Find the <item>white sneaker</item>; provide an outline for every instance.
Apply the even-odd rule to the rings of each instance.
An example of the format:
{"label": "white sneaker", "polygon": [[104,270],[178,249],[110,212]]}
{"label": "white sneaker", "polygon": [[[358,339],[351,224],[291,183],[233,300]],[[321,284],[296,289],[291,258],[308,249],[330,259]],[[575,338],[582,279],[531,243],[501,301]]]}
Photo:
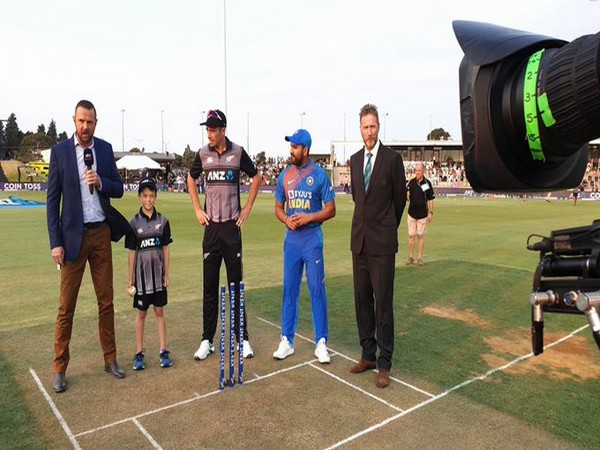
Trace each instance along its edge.
{"label": "white sneaker", "polygon": [[277,350],[273,354],[273,358],[277,359],[282,360],[294,353],[294,348],[290,344],[286,336],[282,336],[282,337]]}
{"label": "white sneaker", "polygon": [[254,355],[254,353],[249,341],[248,340],[244,340],[243,343],[243,355],[244,359],[248,358],[252,358]]}
{"label": "white sneaker", "polygon": [[194,355],[194,359],[197,360],[203,360],[210,354],[214,353],[214,345],[209,342],[209,340],[204,339],[206,340],[202,340],[200,346]]}
{"label": "white sneaker", "polygon": [[321,338],[318,343],[315,350],[315,355],[318,359],[321,364],[325,364],[330,363],[330,356],[327,349],[326,342],[325,338]]}

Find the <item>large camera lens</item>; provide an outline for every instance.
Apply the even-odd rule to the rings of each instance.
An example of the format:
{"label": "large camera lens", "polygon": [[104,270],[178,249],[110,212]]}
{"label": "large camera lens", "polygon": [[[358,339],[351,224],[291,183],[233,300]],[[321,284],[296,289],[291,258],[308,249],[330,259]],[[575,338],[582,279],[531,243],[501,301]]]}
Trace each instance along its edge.
{"label": "large camera lens", "polygon": [[589,159],[588,142],[600,136],[600,34],[583,36],[569,43],[558,39],[483,23],[455,21],[453,25],[458,40],[465,53],[460,69],[461,125],[467,176],[474,190],[495,192],[516,191],[542,191],[571,188],[580,185]]}
{"label": "large camera lens", "polygon": [[[539,91],[547,93],[548,101],[552,114],[557,123],[547,130],[552,138],[548,143],[548,147],[556,154],[569,154],[565,148],[568,144],[580,145],[588,142],[598,136],[600,131],[600,33],[595,35],[583,36],[560,48],[546,51],[541,63],[542,68],[539,79]],[[565,147],[557,144],[564,142]]]}

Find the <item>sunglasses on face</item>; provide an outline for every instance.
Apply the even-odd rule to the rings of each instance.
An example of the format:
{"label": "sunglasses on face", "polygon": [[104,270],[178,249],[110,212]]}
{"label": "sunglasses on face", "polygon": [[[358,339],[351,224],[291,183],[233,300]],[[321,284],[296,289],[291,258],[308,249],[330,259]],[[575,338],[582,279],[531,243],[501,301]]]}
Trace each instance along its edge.
{"label": "sunglasses on face", "polygon": [[218,111],[213,110],[209,110],[207,114],[207,119],[210,118],[215,118],[221,121],[224,121]]}

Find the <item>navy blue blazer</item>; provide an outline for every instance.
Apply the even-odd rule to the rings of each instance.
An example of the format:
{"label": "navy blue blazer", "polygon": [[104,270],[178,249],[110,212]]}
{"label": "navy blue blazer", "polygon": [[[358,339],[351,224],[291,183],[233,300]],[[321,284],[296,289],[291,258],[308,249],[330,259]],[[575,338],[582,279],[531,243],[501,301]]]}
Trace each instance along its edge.
{"label": "navy blue blazer", "polygon": [[[66,261],[73,261],[79,256],[84,230],[83,210],[74,138],[73,137],[54,146],[51,151],[48,180],[47,201],[47,221],[50,244],[50,249],[61,246],[65,249],[64,257]],[[96,189],[94,195],[98,195],[103,210],[111,230],[111,239],[116,242],[128,232],[130,228],[128,221],[114,208],[110,204],[110,198],[122,198],[124,190],[123,182],[116,166],[112,146],[107,142],[98,138],[94,138],[96,170],[101,179],[102,191]]]}

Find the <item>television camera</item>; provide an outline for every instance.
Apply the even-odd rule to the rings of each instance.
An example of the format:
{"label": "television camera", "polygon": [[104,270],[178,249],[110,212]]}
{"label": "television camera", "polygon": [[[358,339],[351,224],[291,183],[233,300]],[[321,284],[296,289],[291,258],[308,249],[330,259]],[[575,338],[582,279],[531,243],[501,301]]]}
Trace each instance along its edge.
{"label": "television camera", "polygon": [[538,242],[526,245],[529,250],[540,252],[540,261],[533,278],[533,291],[530,297],[532,308],[532,318],[531,325],[533,354],[537,355],[543,352],[543,332],[544,326],[543,313],[548,312],[586,315],[596,343],[600,350],[600,220],[595,220],[591,226],[580,227],[553,231],[550,237],[544,237]]}
{"label": "television camera", "polygon": [[[465,55],[459,67],[461,126],[466,175],[474,190],[480,192],[547,192],[552,190],[573,188],[581,184],[589,159],[588,142],[600,136],[600,34],[582,36],[571,42],[485,23],[454,20],[453,26],[456,37]],[[535,272],[531,297],[532,313],[532,343],[535,356],[543,352],[543,312],[582,314],[586,315],[597,344],[600,349],[600,219],[589,226],[553,231],[550,237],[529,245],[528,249],[540,252],[540,262]]]}

